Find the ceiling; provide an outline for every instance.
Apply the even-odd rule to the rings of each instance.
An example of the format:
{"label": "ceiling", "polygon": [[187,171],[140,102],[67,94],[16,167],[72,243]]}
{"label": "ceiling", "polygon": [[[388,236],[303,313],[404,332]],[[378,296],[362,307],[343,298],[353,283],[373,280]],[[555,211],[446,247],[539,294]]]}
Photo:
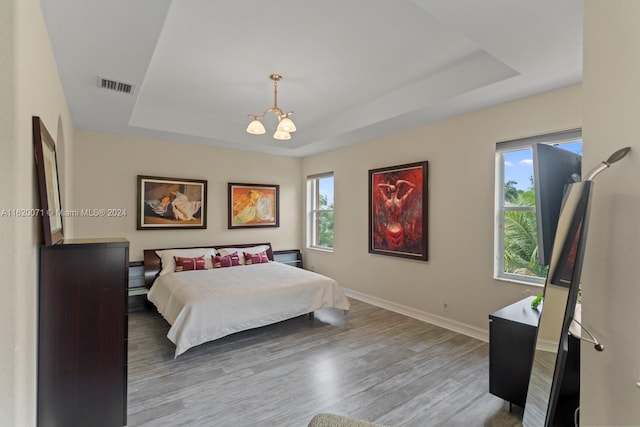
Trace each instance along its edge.
{"label": "ceiling", "polygon": [[[420,126],[438,120],[580,82],[582,77],[582,0],[270,0],[182,0],[40,0],[73,123],[78,128],[297,157],[302,157]],[[278,107],[290,111],[298,129],[287,142],[272,139],[276,118],[269,112],[265,121],[266,135],[247,135],[248,114],[261,114],[274,104],[272,72],[284,76],[278,85]],[[101,78],[133,85],[129,94],[98,87]]]}

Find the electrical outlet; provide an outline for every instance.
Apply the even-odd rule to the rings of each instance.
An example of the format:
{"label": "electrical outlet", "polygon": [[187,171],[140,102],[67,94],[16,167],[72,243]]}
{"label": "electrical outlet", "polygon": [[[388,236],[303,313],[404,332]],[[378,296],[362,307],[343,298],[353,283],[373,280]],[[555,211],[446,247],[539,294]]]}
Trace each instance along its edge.
{"label": "electrical outlet", "polygon": [[442,307],[443,311],[447,312],[449,307],[448,308],[448,304],[446,301],[442,303]]}
{"label": "electrical outlet", "polygon": [[315,266],[310,266],[309,269],[310,271],[315,272]]}

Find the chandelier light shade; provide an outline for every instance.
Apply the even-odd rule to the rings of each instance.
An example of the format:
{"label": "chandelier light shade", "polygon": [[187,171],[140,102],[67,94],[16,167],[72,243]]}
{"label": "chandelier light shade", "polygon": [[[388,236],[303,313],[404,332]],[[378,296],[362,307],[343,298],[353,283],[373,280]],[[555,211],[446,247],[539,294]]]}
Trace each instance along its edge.
{"label": "chandelier light shade", "polygon": [[291,136],[289,132],[284,131],[280,130],[276,130],[276,131],[273,136],[274,139],[283,140],[287,140],[291,139]]}
{"label": "chandelier light shade", "polygon": [[247,130],[248,133],[256,135],[264,134],[266,131],[264,125],[258,120],[258,116],[251,116],[254,118],[252,122],[248,125]]}
{"label": "chandelier light shade", "polygon": [[249,124],[246,130],[249,134],[258,135],[264,134],[266,131],[264,126],[261,121],[269,111],[273,113],[277,116],[278,121],[278,125],[273,137],[274,139],[283,140],[287,140],[291,139],[291,133],[296,131],[296,126],[290,118],[289,116],[293,114],[293,111],[285,112],[277,106],[277,84],[282,78],[282,76],[278,74],[272,74],[268,77],[273,81],[274,87],[274,105],[266,110],[260,115],[247,115],[253,119]]}
{"label": "chandelier light shade", "polygon": [[288,114],[279,122],[277,129],[278,130],[291,133],[296,131],[296,129],[295,125],[291,119],[289,119]]}

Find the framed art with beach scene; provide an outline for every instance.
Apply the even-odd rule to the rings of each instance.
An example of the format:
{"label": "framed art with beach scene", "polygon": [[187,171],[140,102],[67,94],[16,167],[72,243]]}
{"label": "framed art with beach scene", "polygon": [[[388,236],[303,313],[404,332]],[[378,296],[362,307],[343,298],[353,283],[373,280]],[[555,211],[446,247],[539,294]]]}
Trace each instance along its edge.
{"label": "framed art with beach scene", "polygon": [[427,250],[427,183],[428,161],[414,163],[369,170],[369,253],[414,259],[426,261],[428,257]]}
{"label": "framed art with beach scene", "polygon": [[137,179],[138,183],[137,190],[137,230],[158,229],[206,229],[206,218],[207,180],[202,180],[148,176],[139,175]]}
{"label": "framed art with beach scene", "polygon": [[228,183],[228,229],[245,228],[270,227],[279,227],[279,185]]}

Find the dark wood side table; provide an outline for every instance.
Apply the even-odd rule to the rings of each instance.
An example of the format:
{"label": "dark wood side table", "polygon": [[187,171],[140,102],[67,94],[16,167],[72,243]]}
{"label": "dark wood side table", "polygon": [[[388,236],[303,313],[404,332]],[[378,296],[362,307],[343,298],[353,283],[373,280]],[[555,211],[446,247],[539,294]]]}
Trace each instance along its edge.
{"label": "dark wood side table", "polygon": [[129,262],[128,296],[128,311],[131,312],[145,309],[148,305],[147,294],[148,290],[145,285],[144,274],[144,266],[142,261]]}
{"label": "dark wood side table", "polygon": [[[503,308],[489,315],[490,322],[489,365],[489,392],[511,403],[510,408],[513,403],[524,408],[529,382],[534,352],[537,328],[540,314],[538,310],[531,308],[531,303],[535,297],[531,296]],[[560,387],[559,398],[553,425],[573,425],[573,418],[575,410],[579,404],[580,364],[580,343],[579,339],[570,335],[568,339],[568,348],[563,377]]]}
{"label": "dark wood side table", "polygon": [[526,397],[534,352],[536,333],[540,314],[538,310],[531,308],[531,303],[535,297],[531,296],[501,309],[489,315],[490,322],[489,327],[490,335],[489,352],[489,392],[513,404],[524,407],[526,401]]}
{"label": "dark wood side table", "polygon": [[293,249],[291,250],[283,250],[273,251],[274,261],[291,265],[296,267],[303,268],[303,264],[302,260],[301,251],[298,249]]}

